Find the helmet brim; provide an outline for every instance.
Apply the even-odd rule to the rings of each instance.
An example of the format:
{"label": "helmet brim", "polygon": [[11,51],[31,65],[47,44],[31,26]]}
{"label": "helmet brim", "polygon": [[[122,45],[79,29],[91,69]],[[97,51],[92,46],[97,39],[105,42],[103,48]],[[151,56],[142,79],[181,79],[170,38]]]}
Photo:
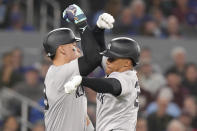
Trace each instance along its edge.
{"label": "helmet brim", "polygon": [[80,38],[76,37],[75,36],[75,41],[78,42],[82,41],[81,40]]}
{"label": "helmet brim", "polygon": [[118,54],[109,50],[110,49],[108,49],[104,51],[100,53],[100,54],[109,58],[125,58],[125,57]]}
{"label": "helmet brim", "polygon": [[128,58],[132,60],[133,62],[134,67],[135,66],[139,64],[137,61],[137,63],[133,61],[133,59],[132,58],[123,56],[111,51],[108,49],[104,51],[100,53],[100,54],[109,58]]}

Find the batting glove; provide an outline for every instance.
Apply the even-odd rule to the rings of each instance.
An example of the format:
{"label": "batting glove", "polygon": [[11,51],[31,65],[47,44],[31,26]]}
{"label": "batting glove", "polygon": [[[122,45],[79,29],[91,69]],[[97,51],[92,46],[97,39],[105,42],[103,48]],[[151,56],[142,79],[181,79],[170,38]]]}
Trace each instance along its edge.
{"label": "batting glove", "polygon": [[76,24],[80,23],[81,22],[88,20],[87,19],[84,13],[79,6],[78,6],[74,4],[72,5],[71,5],[65,9],[63,13],[63,17],[66,21],[70,22],[70,21],[75,23]]}
{"label": "batting glove", "polygon": [[112,15],[111,15],[107,13],[104,13],[100,15],[97,21],[97,26],[102,29],[112,29],[113,27],[113,25],[115,21]]}
{"label": "batting glove", "polygon": [[77,90],[77,87],[81,84],[82,80],[82,77],[80,75],[76,75],[78,76],[75,76],[69,81],[64,85],[65,93],[69,94]]}

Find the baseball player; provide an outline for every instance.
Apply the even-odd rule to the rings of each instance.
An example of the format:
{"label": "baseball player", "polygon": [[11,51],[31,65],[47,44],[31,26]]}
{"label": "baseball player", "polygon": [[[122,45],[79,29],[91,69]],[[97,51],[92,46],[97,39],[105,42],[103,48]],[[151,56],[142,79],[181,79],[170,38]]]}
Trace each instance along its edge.
{"label": "baseball player", "polygon": [[[47,73],[45,80],[45,91],[44,89],[45,97],[45,121],[46,131],[91,131],[95,129],[90,125],[87,127],[88,123],[91,123],[87,119],[87,101],[84,92],[83,88],[80,86],[76,87],[74,92],[67,94],[65,93],[64,84],[69,81],[70,81],[72,77],[77,75],[86,76],[96,68],[101,62],[102,58],[99,52],[102,50],[98,43],[95,40],[94,34],[104,33],[103,28],[111,28],[113,21],[102,26],[103,29],[96,27],[93,34],[87,25],[86,18],[82,10],[76,5],[71,5],[64,11],[63,16],[68,22],[73,22],[79,31],[81,37],[81,43],[84,54],[85,55],[81,56],[81,52],[77,46],[77,43],[80,39],[75,37],[74,33],[68,28],[62,28],[56,29],[48,33],[44,40],[43,45],[45,50],[47,54],[51,59],[53,64],[50,67]],[[107,17],[98,20],[98,23],[104,23],[105,19],[113,16],[107,15]]]}
{"label": "baseball player", "polygon": [[106,71],[106,78],[90,78],[86,77],[76,76],[64,86],[67,92],[69,93],[76,89],[74,88],[80,84],[90,88],[97,92],[97,98],[96,127],[96,131],[135,131],[135,128],[137,120],[137,115],[139,107],[138,102],[138,96],[140,92],[140,89],[136,72],[133,68],[139,63],[140,48],[138,44],[135,40],[125,37],[117,37],[119,38],[112,39],[109,44],[108,49],[103,52],[103,56],[107,57],[106,66],[105,73]]}

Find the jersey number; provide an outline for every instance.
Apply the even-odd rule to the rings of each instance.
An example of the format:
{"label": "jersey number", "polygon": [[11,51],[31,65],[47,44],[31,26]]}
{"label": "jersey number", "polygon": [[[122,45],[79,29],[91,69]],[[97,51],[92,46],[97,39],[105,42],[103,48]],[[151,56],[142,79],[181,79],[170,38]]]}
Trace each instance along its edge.
{"label": "jersey number", "polygon": [[49,108],[48,99],[46,93],[46,86],[44,86],[44,100],[45,110],[48,110]]}
{"label": "jersey number", "polygon": [[135,107],[139,107],[139,100],[138,100],[140,93],[140,88],[138,80],[135,85],[135,86],[137,93],[137,94],[134,104]]}

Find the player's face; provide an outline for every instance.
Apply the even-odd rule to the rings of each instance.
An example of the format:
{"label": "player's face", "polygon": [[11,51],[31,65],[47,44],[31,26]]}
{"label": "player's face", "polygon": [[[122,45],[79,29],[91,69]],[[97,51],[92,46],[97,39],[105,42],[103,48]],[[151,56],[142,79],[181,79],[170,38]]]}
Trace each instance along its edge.
{"label": "player's face", "polygon": [[108,75],[112,73],[113,72],[121,72],[126,70],[130,68],[131,63],[129,62],[132,62],[128,59],[118,58],[117,59],[113,58],[108,58],[106,64],[106,74]]}
{"label": "player's face", "polygon": [[64,45],[63,45],[62,49],[63,47],[63,53],[66,57],[66,59],[73,60],[81,56],[81,51],[80,50],[77,46],[76,42],[73,43]]}

